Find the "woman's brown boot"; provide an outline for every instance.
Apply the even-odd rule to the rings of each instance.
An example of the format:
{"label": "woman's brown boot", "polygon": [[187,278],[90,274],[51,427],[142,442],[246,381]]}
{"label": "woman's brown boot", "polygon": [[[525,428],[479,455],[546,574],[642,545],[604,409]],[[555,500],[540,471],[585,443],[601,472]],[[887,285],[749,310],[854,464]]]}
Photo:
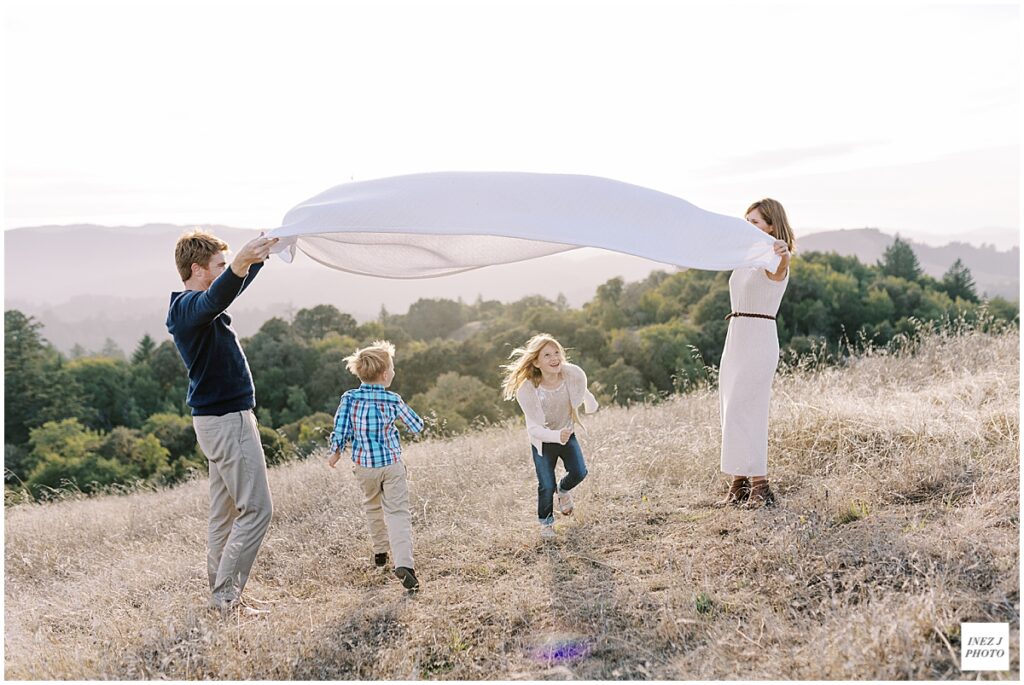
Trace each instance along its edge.
{"label": "woman's brown boot", "polygon": [[728,505],[737,506],[742,504],[747,501],[751,491],[751,487],[749,479],[745,477],[735,477],[732,482],[725,498],[717,504],[724,506]]}
{"label": "woman's brown boot", "polygon": [[767,478],[752,482],[750,486],[749,497],[745,506],[748,508],[754,508],[771,506],[775,504],[775,497],[773,491],[771,490]]}

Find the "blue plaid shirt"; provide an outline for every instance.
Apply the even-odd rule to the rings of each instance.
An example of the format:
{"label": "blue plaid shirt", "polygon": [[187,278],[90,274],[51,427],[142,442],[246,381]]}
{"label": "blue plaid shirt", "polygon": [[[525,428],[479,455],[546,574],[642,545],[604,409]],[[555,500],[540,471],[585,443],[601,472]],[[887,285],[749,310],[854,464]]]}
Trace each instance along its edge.
{"label": "blue plaid shirt", "polygon": [[401,460],[401,451],[399,433],[394,423],[399,417],[412,432],[417,433],[423,429],[423,421],[403,400],[399,394],[386,390],[382,385],[362,383],[361,387],[345,392],[342,396],[335,418],[331,442],[332,451],[342,452],[350,439],[353,445],[352,462],[366,467],[381,468]]}

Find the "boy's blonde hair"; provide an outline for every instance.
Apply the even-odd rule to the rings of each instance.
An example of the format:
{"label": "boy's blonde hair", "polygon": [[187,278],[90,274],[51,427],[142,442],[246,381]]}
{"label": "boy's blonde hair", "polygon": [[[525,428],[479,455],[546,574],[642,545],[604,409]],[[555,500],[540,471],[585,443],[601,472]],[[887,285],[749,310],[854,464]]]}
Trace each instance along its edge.
{"label": "boy's blonde hair", "polygon": [[366,347],[358,350],[353,354],[345,358],[346,368],[363,382],[370,382],[381,378],[393,362],[395,351],[394,345],[388,341],[378,340]]}
{"label": "boy's blonde hair", "polygon": [[501,366],[507,372],[502,385],[504,400],[510,400],[515,396],[522,384],[528,380],[532,382],[535,386],[539,384],[542,375],[540,369],[533,365],[539,357],[541,350],[548,344],[553,344],[559,350],[564,361],[568,362],[568,357],[562,345],[550,334],[540,333],[528,340],[524,347],[520,347],[513,350],[509,357],[512,361],[508,364]]}
{"label": "boy's blonde hair", "polygon": [[179,275],[184,283],[192,277],[192,264],[198,264],[207,268],[211,259],[215,254],[229,250],[228,244],[210,233],[197,228],[184,234],[178,239],[175,249],[175,260]]}

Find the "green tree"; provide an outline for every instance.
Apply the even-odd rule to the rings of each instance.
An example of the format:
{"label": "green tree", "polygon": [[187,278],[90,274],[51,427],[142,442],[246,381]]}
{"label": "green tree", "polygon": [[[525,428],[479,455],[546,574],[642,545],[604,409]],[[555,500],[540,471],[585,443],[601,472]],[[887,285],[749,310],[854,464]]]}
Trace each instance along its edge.
{"label": "green tree", "polygon": [[896,306],[893,301],[887,290],[879,287],[873,287],[868,290],[865,303],[866,322],[870,324],[876,324],[893,319],[896,310]]}
{"label": "green tree", "polygon": [[5,484],[16,487],[25,480],[30,469],[29,466],[34,464],[34,460],[31,462],[32,457],[27,445],[19,445],[11,443],[5,443],[4,448],[4,478]]}
{"label": "green tree", "polygon": [[46,422],[78,413],[82,409],[80,389],[73,379],[68,377],[60,355],[41,335],[42,324],[17,310],[5,310],[5,332],[4,443],[24,444],[29,440],[29,430]]}
{"label": "green tree", "polygon": [[336,409],[341,394],[347,390],[359,386],[360,380],[348,371],[345,358],[357,350],[358,344],[354,338],[330,333],[312,344],[317,372],[305,381],[304,386],[309,406],[316,412],[332,412]]}
{"label": "green tree", "polygon": [[395,363],[396,374],[391,389],[407,397],[424,392],[432,386],[440,375],[463,368],[459,354],[461,345],[453,341],[439,340],[428,344],[420,341],[409,343],[396,350]]}
{"label": "green tree", "polygon": [[731,312],[731,304],[727,283],[723,281],[716,281],[690,310],[690,321],[697,329],[697,336],[693,344],[699,349],[706,364],[719,365],[728,329],[728,321],[724,318]]}
{"label": "green tree", "polygon": [[368,345],[376,340],[387,340],[399,347],[412,340],[411,336],[399,325],[391,321],[396,317],[388,316],[385,321],[371,321],[360,325],[357,329],[354,336],[359,342],[360,347]]}
{"label": "green tree", "polygon": [[49,421],[31,430],[29,440],[30,452],[24,461],[25,477],[35,469],[38,464],[50,455],[61,458],[83,457],[97,450],[102,443],[102,436],[97,432],[88,430],[76,419],[64,419],[60,421]]}
{"label": "green tree", "polygon": [[132,355],[132,365],[139,365],[148,362],[156,348],[155,341],[146,333],[142,338]]}
{"label": "green tree", "polygon": [[633,365],[644,373],[645,379],[661,391],[678,391],[688,386],[688,384],[704,377],[703,364],[694,357],[693,348],[699,340],[698,330],[692,326],[678,320],[650,326],[637,330],[642,344],[643,358],[639,363],[633,360]]}
{"label": "green tree", "polygon": [[894,276],[882,276],[871,285],[874,287],[885,290],[888,294],[894,306],[894,311],[892,317],[893,321],[914,316],[919,313],[923,296],[925,291],[918,283]]}
{"label": "green tree", "polygon": [[131,386],[126,389],[134,400],[140,416],[146,416],[159,410],[165,406],[165,394],[153,371],[150,364],[157,348],[155,342],[149,335],[145,334],[136,347],[131,357]]}
{"label": "green tree", "polygon": [[989,314],[998,320],[1002,320],[1017,324],[1019,325],[1019,302],[1012,302],[1002,297],[997,296],[987,300],[986,304]]}
{"label": "green tree", "polygon": [[52,383],[52,379],[46,378],[48,369],[48,345],[40,333],[43,324],[17,310],[5,310],[5,337],[5,443],[22,444],[27,441],[30,428],[34,425],[42,403],[36,395],[39,386]]}
{"label": "green tree", "polygon": [[432,430],[448,435],[464,432],[476,422],[496,422],[508,416],[502,402],[498,389],[484,384],[477,378],[461,375],[455,372],[449,372],[441,375],[433,387],[425,393],[415,395],[408,404],[422,417],[433,417],[437,422]]}
{"label": "green tree", "polygon": [[[255,384],[258,404],[269,411],[276,417],[284,416],[297,418],[309,412],[308,398],[296,390],[317,372],[317,353],[286,321],[275,317],[265,322],[256,334],[242,342]],[[289,408],[290,402],[296,406]]]}
{"label": "green tree", "polygon": [[941,282],[941,287],[952,300],[959,298],[972,303],[978,303],[979,299],[977,295],[975,282],[969,269],[958,258],[944,275]]}
{"label": "green tree", "polygon": [[126,356],[124,352],[118,344],[111,338],[108,337],[104,340],[104,344],[100,351],[98,356],[104,357],[117,360],[125,360]]}
{"label": "green tree", "polygon": [[186,368],[173,342],[169,340],[165,340],[152,352],[147,363],[151,376],[159,389],[160,403],[159,407],[161,411],[170,411],[180,413],[188,413],[186,399],[188,388],[188,377]]}
{"label": "green tree", "polygon": [[624,311],[620,301],[624,288],[624,280],[620,277],[614,277],[598,287],[595,298],[587,306],[587,313],[590,320],[596,322],[603,330],[613,330],[627,326],[629,320],[627,315]]}
{"label": "green tree", "polygon": [[173,482],[181,481],[192,471],[206,472],[208,463],[198,446],[191,417],[168,412],[160,412],[149,416],[142,425],[142,432],[153,435],[168,452],[170,469],[167,479]]}
{"label": "green tree", "polygon": [[117,426],[136,428],[140,426],[145,415],[130,392],[134,381],[132,368],[126,361],[103,357],[75,359],[67,364],[67,372],[80,388],[83,408],[77,415],[89,428],[108,431]]}
{"label": "green tree", "polygon": [[897,235],[891,245],[887,247],[879,264],[883,275],[898,277],[910,281],[917,281],[921,275],[921,269],[917,257],[909,243],[903,240]]}
{"label": "green tree", "polygon": [[350,336],[354,335],[358,327],[357,323],[351,315],[340,311],[334,306],[327,303],[309,308],[300,309],[296,314],[291,326],[298,335],[307,341],[312,341],[320,339],[332,332],[342,336]]}
{"label": "green tree", "polygon": [[277,414],[279,422],[290,422],[310,414],[311,412],[305,389],[301,386],[297,384],[288,387],[287,392],[286,404]]}
{"label": "green tree", "polygon": [[301,456],[306,456],[318,448],[324,448],[328,446],[331,433],[334,427],[334,413],[318,412],[280,427],[278,431],[295,451]]}
{"label": "green tree", "polygon": [[169,451],[163,447],[157,438],[150,434],[144,435],[138,430],[117,426],[107,434],[98,451],[100,456],[118,463],[124,467],[125,475],[128,479],[139,479],[151,482],[163,482],[172,472],[169,460]]}
{"label": "green tree", "polygon": [[690,315],[695,304],[699,302],[712,290],[728,292],[729,272],[714,272],[690,269],[671,274],[660,283],[657,290],[662,294],[664,313],[659,314],[659,321],[664,322],[676,317],[683,318]]}
{"label": "green tree", "polygon": [[283,463],[290,460],[293,454],[289,441],[285,438],[281,432],[260,424],[258,430],[260,437],[262,446],[267,464],[272,466]]}
{"label": "green tree", "polygon": [[87,430],[77,419],[66,419],[58,422],[50,421],[31,431],[29,442],[35,463],[25,482],[33,494],[39,495],[49,488],[63,488],[69,485],[89,493],[98,487],[127,482],[132,477],[129,468],[115,460],[100,456],[99,451],[105,439],[99,432]]}
{"label": "green tree", "polygon": [[595,390],[604,398],[613,401],[617,404],[624,405],[643,401],[646,395],[647,384],[644,379],[643,374],[637,369],[625,363],[623,359],[619,358],[609,367],[599,369],[589,375]]}
{"label": "green tree", "polygon": [[446,337],[461,327],[466,321],[465,315],[468,308],[461,303],[447,299],[419,299],[409,307],[408,313],[402,317],[397,317],[397,322],[412,339],[427,341]]}

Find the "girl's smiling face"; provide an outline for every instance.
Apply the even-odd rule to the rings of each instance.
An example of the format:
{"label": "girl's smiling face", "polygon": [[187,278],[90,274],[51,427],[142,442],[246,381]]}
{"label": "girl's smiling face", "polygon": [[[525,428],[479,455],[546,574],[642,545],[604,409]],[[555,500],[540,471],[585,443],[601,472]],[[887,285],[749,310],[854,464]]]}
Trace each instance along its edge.
{"label": "girl's smiling face", "polygon": [[551,343],[547,343],[540,351],[537,358],[533,363],[534,366],[542,371],[542,373],[553,374],[559,372],[563,361],[561,352],[558,347]]}

